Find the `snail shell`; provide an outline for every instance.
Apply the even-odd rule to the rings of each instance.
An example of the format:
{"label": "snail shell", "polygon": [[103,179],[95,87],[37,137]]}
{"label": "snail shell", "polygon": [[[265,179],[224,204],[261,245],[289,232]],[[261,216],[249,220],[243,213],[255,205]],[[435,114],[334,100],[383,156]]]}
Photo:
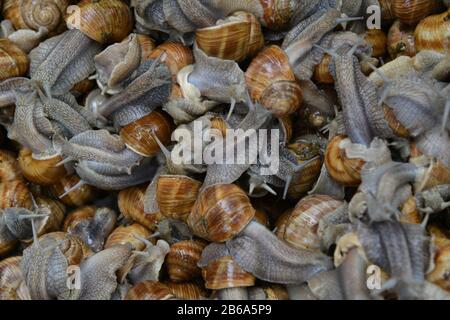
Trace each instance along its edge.
{"label": "snail shell", "polygon": [[437,1],[420,0],[394,0],[392,4],[392,11],[394,16],[402,22],[409,25],[415,25],[421,20],[429,15],[434,9]]}
{"label": "snail shell", "polygon": [[0,208],[2,209],[14,207],[19,207],[28,209],[32,210],[33,205],[30,191],[24,182],[20,180],[13,181],[0,183]]}
{"label": "snail shell", "polygon": [[296,112],[302,103],[303,95],[302,90],[297,82],[293,71],[289,63],[288,57],[280,47],[272,45],[262,51],[255,57],[246,71],[245,76],[251,98],[255,101],[259,102],[262,106],[273,113],[277,117],[285,116]]}
{"label": "snail shell", "polygon": [[[82,186],[72,191],[60,199],[64,204],[71,206],[81,206],[86,204],[93,200],[96,197],[97,193],[95,188],[89,185],[82,185]],[[60,181],[50,186],[51,193],[56,197],[58,197],[74,187],[76,184],[80,183],[80,178],[76,175],[69,175],[60,179]]]}
{"label": "snail shell", "polygon": [[151,157],[160,152],[160,147],[153,137],[152,133],[154,133],[162,143],[166,145],[170,143],[171,139],[171,135],[174,128],[173,122],[170,116],[166,113],[162,111],[154,111],[146,116],[127,125],[121,129],[120,136],[127,147],[140,155],[147,157]]}
{"label": "snail shell", "polygon": [[414,33],[415,39],[415,43],[417,52],[424,50],[432,50],[444,53],[449,51],[450,45],[450,9],[443,13],[430,16],[422,20],[417,26]]}
{"label": "snail shell", "polygon": [[186,176],[174,175],[161,175],[158,180],[157,184],[156,197],[161,214],[166,217],[181,220],[186,220],[197,198],[198,192],[202,184],[201,182]]}
{"label": "snail shell", "polygon": [[197,283],[192,282],[180,283],[169,282],[164,283],[171,291],[177,299],[188,300],[200,300],[208,297],[208,294],[204,287]]}
{"label": "snail shell", "polygon": [[7,39],[0,39],[0,81],[10,78],[15,77],[19,77],[25,75],[28,70],[29,66],[29,58],[16,44],[11,41]]}
{"label": "snail shell", "polygon": [[346,152],[342,145],[351,141],[345,136],[340,136],[340,135],[333,138],[329,143],[326,150],[324,163],[330,176],[336,181],[345,186],[358,186],[361,182],[361,170],[365,163],[362,159],[357,158],[353,159],[347,157]]}
{"label": "snail shell", "polygon": [[202,251],[207,244],[206,242],[198,240],[186,240],[184,241],[180,241],[172,245],[166,257],[166,261],[165,262],[170,280],[174,282],[184,282],[195,278],[201,275],[201,269],[196,265],[200,259]]}
{"label": "snail shell", "polygon": [[450,246],[448,246],[438,250],[435,256],[434,261],[435,266],[433,270],[427,275],[427,280],[433,282],[439,286],[443,289],[448,290],[450,289],[450,283],[448,277],[450,270]]}
{"label": "snail shell", "polygon": [[77,97],[81,95],[89,94],[94,88],[95,86],[95,81],[94,81],[87,78],[77,83],[72,87],[71,92],[71,93]]}
{"label": "snail shell", "polygon": [[154,281],[146,280],[136,285],[130,289],[125,297],[125,300],[169,300],[175,298],[170,289],[164,284],[158,281]]}
{"label": "snail shell", "polygon": [[160,221],[162,217],[160,213],[150,214],[146,214],[144,210],[144,200],[146,189],[147,188],[144,184],[140,186],[127,188],[120,191],[118,195],[118,203],[119,209],[122,215],[129,220],[136,222],[150,230],[154,231],[157,227],[158,222]]}
{"label": "snail shell", "polygon": [[392,59],[396,59],[399,55],[404,55],[412,57],[415,56],[416,52],[414,34],[414,29],[407,25],[403,24],[398,20],[396,20],[389,30],[388,34],[387,45],[389,54]]}
{"label": "snail shell", "polygon": [[70,29],[77,29],[90,38],[102,44],[122,41],[132,30],[133,26],[133,16],[131,11],[127,4],[119,0],[82,0],[77,4],[77,8],[73,10],[66,18],[67,26]]}
{"label": "snail shell", "polygon": [[18,294],[18,290],[20,285],[23,280],[23,276],[20,267],[21,256],[17,256],[4,259],[5,260],[0,261],[0,300],[20,300]]}
{"label": "snail shell", "polygon": [[0,150],[0,182],[7,182],[22,179],[22,174],[21,169],[18,164],[15,156],[12,152],[5,150]]}
{"label": "snail shell", "polygon": [[63,231],[70,233],[74,230],[77,224],[84,220],[92,218],[94,215],[96,210],[96,206],[92,205],[88,206],[86,206],[80,207],[68,213],[64,220],[63,227]]}
{"label": "snail shell", "polygon": [[236,185],[232,184],[217,184],[208,187],[201,192],[196,201],[188,218],[187,222],[192,231],[198,236],[214,242],[223,242],[229,240],[241,231],[253,218],[255,214],[255,210],[252,206],[249,199],[244,191]]}
{"label": "snail shell", "polygon": [[66,209],[64,205],[60,202],[56,200],[50,198],[39,196],[36,200],[40,213],[48,213],[49,216],[40,219],[36,221],[36,231],[38,236],[40,236],[51,232],[55,232],[60,230],[63,223],[65,217]]}
{"label": "snail shell", "polygon": [[209,289],[213,289],[217,290],[222,289],[238,287],[249,287],[255,285],[255,277],[243,269],[235,262],[231,256],[225,256],[209,262],[207,266],[202,269],[202,275],[205,282],[205,287]]}
{"label": "snail shell", "polygon": [[250,13],[240,11],[235,13],[222,21],[219,20],[218,25],[197,30],[195,34],[198,47],[208,55],[224,59],[240,62],[257,54],[264,44],[264,39],[260,24],[256,18]]}
{"label": "snail shell", "polygon": [[317,231],[319,222],[322,218],[331,213],[342,205],[343,202],[326,195],[312,195],[306,197],[299,201],[284,223],[284,229],[277,233],[277,236],[284,240],[295,248],[320,251],[320,240]]}
{"label": "snail shell", "polygon": [[11,21],[16,29],[32,29],[38,31],[40,27],[45,27],[50,33],[63,31],[65,27],[64,16],[69,5],[70,1],[68,0],[5,0],[3,7],[3,17]]}
{"label": "snail shell", "polygon": [[383,30],[379,29],[369,29],[364,35],[364,39],[367,43],[371,45],[373,50],[372,55],[374,57],[381,57],[385,56],[386,52],[387,41],[387,37]]}
{"label": "snail shell", "polygon": [[332,58],[329,54],[325,54],[324,58],[321,61],[315,68],[314,70],[313,79],[319,83],[326,84],[333,84],[334,80],[329,70],[329,66],[331,62]]}
{"label": "snail shell", "polygon": [[145,60],[152,60],[160,58],[162,63],[164,63],[169,69],[173,79],[175,82],[178,72],[186,66],[191,65],[194,61],[193,53],[191,49],[181,44],[172,42],[165,42],[152,51],[150,55]]}
{"label": "snail shell", "polygon": [[136,223],[128,226],[120,226],[115,229],[109,236],[105,244],[105,248],[109,248],[114,246],[118,244],[130,244],[133,249],[139,251],[144,250],[146,246],[144,242],[135,237],[138,236],[142,238],[146,238],[150,236],[150,232],[144,227]]}
{"label": "snail shell", "polygon": [[62,157],[58,156],[47,159],[40,160],[32,158],[32,151],[26,148],[22,148],[19,153],[18,162],[21,169],[24,177],[29,181],[42,185],[50,185],[56,183],[67,174],[64,166],[57,166],[58,163],[63,160]]}

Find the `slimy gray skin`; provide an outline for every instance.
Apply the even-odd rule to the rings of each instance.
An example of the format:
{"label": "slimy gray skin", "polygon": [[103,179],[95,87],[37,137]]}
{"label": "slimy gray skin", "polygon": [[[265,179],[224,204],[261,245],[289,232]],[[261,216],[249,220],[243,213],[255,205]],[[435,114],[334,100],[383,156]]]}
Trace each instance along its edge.
{"label": "slimy gray skin", "polygon": [[122,142],[119,137],[111,134],[105,130],[89,130],[81,133],[68,141],[60,141],[61,154],[73,160],[78,160],[91,161],[124,168],[130,168],[133,166],[138,164],[142,157],[129,149]]}
{"label": "slimy gray skin", "polygon": [[92,40],[86,36],[79,30],[74,29],[67,31],[60,35],[51,38],[43,42],[36,48],[30,52],[30,73],[31,79],[37,81],[45,91],[46,95],[60,95],[68,92],[77,83],[85,79],[95,70],[94,63],[94,56],[101,51],[101,45]]}
{"label": "slimy gray skin", "polygon": [[362,257],[357,248],[352,248],[347,254],[344,260],[341,265],[337,269],[339,277],[339,281],[343,291],[345,299],[350,300],[371,300],[371,297],[367,287],[366,279],[367,263],[364,257]]}
{"label": "slimy gray skin", "polygon": [[339,98],[343,111],[344,121],[347,133],[352,143],[359,144],[369,147],[374,136],[370,129],[371,126],[366,113],[366,108],[358,82],[358,73],[362,74],[358,60],[350,51],[343,54],[338,54],[333,57],[330,69],[332,75],[334,79]]}
{"label": "slimy gray skin", "polygon": [[114,125],[117,128],[123,127],[133,122],[138,120],[151,113],[153,109],[152,107],[145,105],[138,105],[136,106],[130,106],[126,108],[118,110],[112,114],[112,117]]}
{"label": "slimy gray skin", "polygon": [[251,273],[259,279],[270,282],[284,284],[300,284],[308,280],[318,273],[332,269],[332,262],[330,258],[321,253],[304,250],[294,249],[278,238],[269,230],[258,222],[252,221],[247,226],[238,236],[226,242],[226,246],[234,260],[245,270]]}
{"label": "slimy gray skin", "polygon": [[140,66],[137,71],[139,75],[121,92],[107,100],[98,107],[98,114],[105,118],[109,118],[114,112],[134,106],[147,106],[151,111],[167,102],[170,96],[172,84],[172,77],[168,67],[164,64],[156,60],[149,60]]}
{"label": "slimy gray skin", "polygon": [[367,257],[370,261],[389,273],[391,278],[386,286],[386,289],[393,289],[397,294],[399,299],[415,299],[420,298],[425,279],[425,271],[428,267],[429,259],[429,241],[422,226],[410,224],[405,224],[395,221],[386,221],[382,222],[372,223],[369,227],[361,223],[357,223],[357,231],[358,237],[363,247]]}
{"label": "slimy gray skin", "polygon": [[426,156],[433,157],[438,160],[444,163],[448,167],[450,167],[450,139],[447,129],[443,132],[441,128],[436,128],[429,131],[416,140],[416,145],[420,152]]}
{"label": "slimy gray skin", "polygon": [[219,300],[249,300],[249,296],[247,287],[235,287],[231,288],[228,288],[217,290],[217,296]]}
{"label": "slimy gray skin", "polygon": [[120,190],[146,182],[151,180],[156,170],[156,165],[153,163],[148,161],[132,169],[131,174],[127,173],[119,175],[107,175],[99,173],[90,167],[90,163],[87,161],[80,161],[75,168],[76,172],[84,183],[91,185],[104,190]]}
{"label": "slimy gray skin", "polygon": [[11,78],[0,82],[0,107],[6,107],[14,105],[16,97],[14,91],[21,88],[25,89],[29,87],[30,79],[21,77],[17,77],[15,78]]}

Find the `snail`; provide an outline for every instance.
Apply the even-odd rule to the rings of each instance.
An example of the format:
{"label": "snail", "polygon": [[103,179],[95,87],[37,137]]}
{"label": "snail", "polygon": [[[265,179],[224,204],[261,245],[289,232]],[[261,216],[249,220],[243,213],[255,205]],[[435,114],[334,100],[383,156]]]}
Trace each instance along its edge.
{"label": "snail", "polygon": [[0,74],[0,81],[15,77],[19,77],[23,76],[27,73],[30,63],[29,59],[25,52],[13,42],[7,39],[0,39],[0,63],[2,67],[2,71]]}
{"label": "snail", "polygon": [[432,50],[440,52],[448,52],[449,46],[448,42],[449,42],[450,23],[449,21],[450,9],[441,14],[435,15],[430,16],[422,20],[417,26],[414,33],[416,49],[417,51],[426,50],[424,49]]}
{"label": "snail", "polygon": [[33,49],[38,46],[40,42],[44,40],[48,36],[48,31],[47,27],[40,26],[37,31],[28,29],[20,29],[16,30],[10,20],[3,20],[0,24],[0,34],[2,38],[5,38],[13,42],[25,53],[29,53]]}
{"label": "snail", "polygon": [[412,57],[416,55],[415,41],[414,36],[414,29],[408,26],[403,24],[398,20],[394,22],[394,23],[389,30],[387,42],[388,42],[388,48],[389,54],[393,60],[394,59],[401,55],[404,55]]}

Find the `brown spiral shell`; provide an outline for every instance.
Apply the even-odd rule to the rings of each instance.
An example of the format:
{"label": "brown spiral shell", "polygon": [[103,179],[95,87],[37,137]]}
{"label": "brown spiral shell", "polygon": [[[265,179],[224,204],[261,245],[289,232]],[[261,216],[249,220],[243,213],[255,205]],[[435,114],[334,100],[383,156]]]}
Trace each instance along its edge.
{"label": "brown spiral shell", "polygon": [[66,209],[64,205],[59,201],[49,198],[40,196],[36,198],[36,202],[40,209],[42,213],[48,213],[49,216],[36,220],[36,229],[38,236],[51,232],[58,231],[60,230],[63,223],[65,217]]}
{"label": "brown spiral shell", "polygon": [[64,220],[63,227],[63,231],[70,233],[76,226],[77,224],[86,219],[91,219],[94,215],[96,210],[96,206],[92,205],[88,206],[84,206],[76,209],[67,214],[67,215]]}
{"label": "brown spiral shell", "polygon": [[211,261],[206,267],[202,269],[202,275],[205,282],[205,286],[206,288],[215,290],[228,288],[241,287],[249,287],[255,285],[255,277],[241,268],[230,256],[224,256],[224,257]]}
{"label": "brown spiral shell", "polygon": [[54,240],[59,243],[58,247],[66,258],[69,265],[79,265],[82,260],[87,257],[91,255],[92,253],[82,240],[75,236],[69,234],[65,232],[51,232],[53,233],[48,233],[40,237],[39,240],[40,242],[46,238],[50,238]]}
{"label": "brown spiral shell", "polygon": [[208,297],[207,291],[198,283],[191,282],[179,283],[171,282],[169,281],[164,283],[171,291],[174,296],[178,299],[185,300],[200,300]]}
{"label": "brown spiral shell", "polygon": [[83,80],[77,83],[72,87],[71,92],[77,95],[84,95],[89,93],[94,89],[96,84],[94,80],[86,79]]}
{"label": "brown spiral shell", "polygon": [[193,54],[191,49],[178,43],[170,42],[166,42],[155,48],[147,58],[147,60],[161,58],[161,62],[165,63],[168,67],[172,75],[174,81],[175,81],[179,71],[186,66],[194,63],[194,59]]}
{"label": "brown spiral shell", "polygon": [[82,0],[70,12],[66,19],[68,29],[78,29],[90,38],[102,44],[118,42],[122,41],[133,29],[133,15],[128,5],[120,0]]}
{"label": "brown spiral shell", "polygon": [[160,282],[147,280],[139,283],[131,288],[126,295],[124,300],[169,300],[175,298],[171,290],[164,284]]}
{"label": "brown spiral shell", "polygon": [[364,39],[367,43],[371,45],[373,49],[372,56],[377,58],[385,56],[386,52],[387,41],[387,37],[383,30],[379,29],[368,29],[364,36]]}
{"label": "brown spiral shell", "polygon": [[197,198],[198,193],[202,183],[187,176],[175,175],[161,175],[157,181],[156,198],[159,206],[160,212],[163,216],[179,220],[186,220]]}
{"label": "brown spiral shell", "polygon": [[156,47],[155,42],[153,39],[146,35],[140,34],[136,34],[141,51],[141,64],[147,60],[147,58],[155,48]]}
{"label": "brown spiral shell", "polygon": [[65,25],[64,16],[69,5],[70,1],[68,0],[5,0],[3,7],[3,18],[10,20],[13,24],[15,29],[32,29],[38,31],[40,27],[45,27],[50,33],[64,31]]}
{"label": "brown spiral shell", "polygon": [[399,56],[403,55],[412,57],[416,55],[415,41],[414,36],[414,28],[407,25],[403,24],[398,20],[396,20],[389,30],[388,34],[387,45],[388,51],[391,58],[395,59]]}
{"label": "brown spiral shell", "polygon": [[152,135],[152,130],[163,144],[169,144],[171,140],[171,136],[174,126],[172,118],[166,113],[162,111],[155,111],[127,125],[121,129],[120,136],[128,148],[141,155],[147,157],[151,157],[160,152],[160,148]]}
{"label": "brown spiral shell", "polygon": [[199,48],[208,55],[224,59],[240,62],[257,54],[264,44],[264,38],[262,33],[261,26],[257,19],[252,14],[245,12],[239,11],[234,13],[228,18],[218,23],[217,25],[197,30],[195,34],[196,38],[196,42]]}
{"label": "brown spiral shell", "polygon": [[201,276],[201,269],[197,265],[203,250],[207,244],[206,242],[199,240],[187,240],[183,241],[180,241],[172,245],[165,259],[165,262],[170,280],[174,282],[184,282],[195,278]]}
{"label": "brown spiral shell", "polygon": [[345,136],[335,136],[329,143],[326,150],[325,155],[325,164],[328,172],[331,177],[336,181],[345,186],[356,186],[360,184],[361,180],[361,170],[365,163],[362,159],[351,159],[347,157],[345,150],[341,148],[341,144],[344,140],[349,139]]}
{"label": "brown spiral shell", "polygon": [[436,254],[434,259],[434,263],[435,267],[427,276],[427,280],[434,283],[440,287],[445,290],[450,290],[450,280],[448,276],[450,272],[450,246],[446,246],[446,247],[439,249]]}
{"label": "brown spiral shell", "polygon": [[235,184],[218,184],[205,188],[199,195],[188,218],[187,222],[194,234],[209,241],[218,242],[223,242],[232,238],[242,230],[253,218],[255,214],[255,210],[245,192]]}
{"label": "brown spiral shell", "polygon": [[384,103],[382,107],[384,114],[384,118],[389,126],[392,130],[395,135],[402,138],[406,138],[410,137],[410,133],[408,129],[401,123],[397,120],[396,116],[393,110],[385,104]]}
{"label": "brown spiral shell", "polygon": [[27,55],[14,43],[8,39],[2,38],[0,41],[0,81],[10,78],[15,77],[19,77],[25,75],[28,69],[29,65],[29,59]]}
{"label": "brown spiral shell", "polygon": [[135,235],[144,238],[150,237],[150,232],[144,227],[139,224],[135,223],[128,226],[120,226],[115,229],[109,236],[106,241],[104,248],[106,249],[119,244],[130,244],[133,248],[133,250],[137,250],[139,251],[144,250],[146,246],[144,242],[135,237]]}
{"label": "brown spiral shell", "polygon": [[31,210],[33,208],[33,204],[30,191],[27,186],[23,181],[19,180],[16,180],[8,182],[0,183],[0,208],[3,209],[13,207],[21,207],[26,208]]}
{"label": "brown spiral shell", "polygon": [[313,74],[313,79],[319,83],[326,84],[332,84],[334,83],[334,79],[331,74],[329,70],[329,65],[331,61],[331,57],[329,54],[325,54],[324,58],[322,60],[316,67]]}
{"label": "brown spiral shell", "polygon": [[277,117],[285,116],[296,112],[302,103],[303,97],[302,90],[297,82],[293,71],[289,64],[288,57],[280,47],[273,45],[266,48],[255,57],[246,71],[245,75],[251,98],[273,113]]}
{"label": "brown spiral shell", "polygon": [[[86,204],[93,200],[97,194],[96,189],[89,185],[84,185],[79,188],[71,192],[60,199],[64,204],[71,206],[81,206]],[[50,186],[51,193],[56,197],[58,197],[63,194],[74,186],[79,183],[80,179],[77,175],[69,175],[60,179],[60,181]]]}
{"label": "brown spiral shell", "polygon": [[23,276],[20,268],[21,256],[16,256],[14,257],[10,257],[0,261],[0,300],[19,300],[17,290],[23,280]]}
{"label": "brown spiral shell", "polygon": [[403,23],[410,25],[414,25],[427,16],[432,13],[435,8],[437,1],[421,0],[392,0],[392,9],[393,15]]}
{"label": "brown spiral shell", "polygon": [[320,250],[320,242],[317,230],[320,219],[331,213],[343,204],[343,202],[326,195],[312,195],[305,197],[299,201],[284,223],[284,228],[277,233],[278,237],[284,240],[292,246],[299,249]]}
{"label": "brown spiral shell", "polygon": [[266,27],[273,30],[280,30],[284,29],[289,26],[290,21],[293,17],[298,5],[297,5],[296,1],[284,0],[259,0],[259,2],[263,8],[263,16],[261,20],[262,24]]}
{"label": "brown spiral shell", "polygon": [[144,198],[147,186],[145,184],[140,186],[132,187],[121,190],[118,195],[118,203],[119,209],[122,215],[129,220],[136,222],[143,226],[152,231],[156,230],[158,222],[160,221],[162,217],[160,213],[150,214],[146,214],[144,210]]}
{"label": "brown spiral shell", "polygon": [[17,162],[16,157],[11,151],[4,150],[0,150],[0,182],[7,182],[22,179],[22,173],[20,168]]}
{"label": "brown spiral shell", "polygon": [[414,33],[415,39],[415,43],[417,52],[424,50],[432,50],[444,53],[448,52],[450,48],[450,8],[447,11],[441,14],[429,16],[421,21],[417,26]]}
{"label": "brown spiral shell", "polygon": [[42,185],[50,185],[56,183],[63,177],[67,174],[64,166],[56,166],[59,162],[63,160],[62,157],[58,156],[49,159],[41,160],[34,159],[32,156],[32,151],[26,148],[22,148],[19,153],[18,162],[25,178],[29,181]]}

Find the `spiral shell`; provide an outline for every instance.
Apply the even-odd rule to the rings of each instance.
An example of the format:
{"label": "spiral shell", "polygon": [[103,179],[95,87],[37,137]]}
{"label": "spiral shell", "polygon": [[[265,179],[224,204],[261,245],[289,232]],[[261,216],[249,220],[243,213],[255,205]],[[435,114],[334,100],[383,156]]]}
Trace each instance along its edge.
{"label": "spiral shell", "polygon": [[253,218],[255,214],[255,210],[252,206],[249,199],[244,191],[234,184],[217,184],[206,188],[200,193],[188,218],[187,222],[189,226],[196,235],[210,241],[217,242],[223,242],[229,240],[241,231]]}
{"label": "spiral shell", "polygon": [[289,26],[294,15],[299,6],[300,2],[296,1],[286,0],[260,0],[259,2],[263,8],[263,16],[260,22],[266,27],[273,30],[280,30],[284,29]]}
{"label": "spiral shell", "polygon": [[207,291],[198,283],[189,282],[183,283],[165,282],[164,284],[170,289],[173,294],[177,299],[186,300],[200,300],[208,297]]}
{"label": "spiral shell", "polygon": [[198,192],[202,184],[202,183],[187,176],[173,175],[163,175],[159,177],[157,184],[156,197],[161,214],[166,217],[181,220],[186,220],[197,198]]}
{"label": "spiral shell", "polygon": [[17,77],[25,75],[28,69],[29,65],[29,58],[16,44],[11,41],[7,39],[0,39],[0,81],[13,77]]}
{"label": "spiral shell", "polygon": [[115,229],[109,236],[105,244],[104,248],[106,249],[118,244],[129,244],[133,247],[133,251],[134,250],[142,251],[141,250],[145,249],[145,243],[137,238],[135,237],[137,236],[142,238],[146,238],[150,236],[150,232],[144,227],[136,223],[128,226],[120,226]]}
{"label": "spiral shell", "polygon": [[166,261],[165,262],[170,280],[174,282],[184,282],[195,278],[201,275],[201,269],[197,265],[203,250],[207,244],[206,242],[198,240],[186,240],[184,241],[180,241],[172,245],[166,257]]}
{"label": "spiral shell", "polygon": [[330,176],[336,181],[345,186],[356,186],[360,184],[361,180],[361,170],[365,163],[362,159],[351,159],[347,157],[345,149],[341,148],[341,143],[348,142],[348,138],[344,136],[336,136],[328,144],[325,154],[325,165]]}
{"label": "spiral shell", "polygon": [[21,170],[18,164],[15,156],[12,152],[5,150],[0,150],[0,182],[7,182],[22,179],[22,175]]}
{"label": "spiral shell", "polygon": [[[83,185],[77,189],[72,191],[60,199],[64,204],[71,206],[81,206],[86,204],[93,200],[97,194],[96,189],[89,185]],[[60,181],[50,186],[50,190],[52,194],[56,197],[60,196],[80,182],[80,178],[76,175],[69,175],[60,179]]]}
{"label": "spiral shell", "polygon": [[364,36],[364,40],[369,44],[370,44],[373,50],[372,55],[373,57],[377,57],[377,58],[385,56],[386,52],[387,41],[387,37],[383,30],[379,29],[371,29],[366,32]]}
{"label": "spiral shell", "polygon": [[450,9],[443,13],[430,16],[422,20],[417,26],[414,33],[415,39],[415,43],[417,52],[424,50],[432,50],[444,53],[448,52],[450,48]]}
{"label": "spiral shell", "polygon": [[17,291],[20,285],[23,280],[23,276],[20,267],[21,256],[17,256],[4,259],[5,260],[0,261],[0,300],[19,300],[18,293]]}
{"label": "spiral shell", "polygon": [[240,11],[233,14],[223,21],[219,21],[218,25],[197,30],[195,34],[197,46],[208,55],[224,59],[240,62],[257,54],[264,44],[264,39],[260,24],[256,18],[250,13]]}
{"label": "spiral shell", "polygon": [[56,183],[63,177],[67,174],[64,166],[56,166],[59,162],[63,160],[62,157],[58,156],[51,158],[43,160],[34,159],[32,156],[32,151],[26,148],[20,149],[18,161],[23,174],[25,178],[29,181],[43,185],[50,185]]}
{"label": "spiral shell", "polygon": [[136,222],[143,226],[152,231],[156,230],[158,222],[160,221],[162,217],[160,213],[150,214],[146,214],[144,210],[144,198],[147,186],[142,185],[140,186],[127,188],[120,191],[118,195],[118,203],[119,209],[122,215],[129,220]]}
{"label": "spiral shell", "polygon": [[410,133],[408,129],[401,123],[397,120],[396,116],[393,110],[385,104],[383,104],[383,107],[384,117],[387,123],[392,130],[395,135],[402,138],[406,138],[410,137]]}
{"label": "spiral shell", "polygon": [[136,34],[137,39],[140,47],[141,55],[141,64],[147,60],[149,55],[150,55],[155,48],[156,47],[155,42],[152,38],[146,35],[140,34]]}
{"label": "spiral shell", "polygon": [[30,29],[38,31],[40,27],[45,27],[50,33],[64,31],[65,25],[64,16],[69,5],[70,1],[68,0],[5,0],[3,7],[3,17],[11,21],[16,29]]}
{"label": "spiral shell", "polygon": [[30,191],[24,182],[20,180],[15,180],[8,182],[0,183],[0,208],[3,209],[13,207],[20,207],[28,209],[33,209],[33,204]]}
{"label": "spiral shell", "polygon": [[175,298],[170,289],[164,284],[160,282],[147,280],[137,284],[129,290],[125,297],[125,300],[169,300]]}
{"label": "spiral shell", "polygon": [[262,106],[273,113],[277,117],[285,116],[293,113],[297,111],[302,103],[303,95],[302,90],[297,82],[293,71],[289,63],[288,58],[282,49],[278,46],[272,45],[262,51],[255,57],[246,71],[245,76],[251,98],[255,101],[259,102]]}
{"label": "spiral shell", "polygon": [[205,287],[209,289],[215,289],[215,290],[228,288],[241,287],[249,287],[255,285],[255,277],[241,268],[230,256],[224,256],[224,257],[211,261],[206,267],[202,269],[202,275],[205,282]]}
{"label": "spiral shell", "polygon": [[394,23],[389,30],[388,34],[387,45],[388,51],[391,58],[395,59],[399,56],[404,55],[412,57],[415,56],[416,52],[414,34],[414,29],[407,25],[403,24],[398,20],[394,22]]}
{"label": "spiral shell", "polygon": [[78,29],[91,39],[103,44],[122,41],[132,30],[133,26],[133,16],[131,11],[127,4],[119,0],[82,0],[69,14],[66,19],[68,29]]}
{"label": "spiral shell", "polygon": [[448,275],[450,271],[450,246],[448,246],[438,250],[436,254],[434,260],[435,267],[427,276],[427,280],[432,282],[436,284],[445,290],[450,290],[450,280],[448,279]]}
{"label": "spiral shell", "polygon": [[168,144],[171,140],[171,136],[174,126],[172,119],[168,114],[162,111],[154,111],[148,115],[127,125],[121,129],[120,136],[128,148],[141,155],[147,157],[151,157],[160,152],[160,148],[152,135],[152,131],[163,144]]}
{"label": "spiral shell", "polygon": [[86,219],[91,219],[94,215],[96,210],[96,206],[90,205],[92,206],[84,206],[76,209],[67,214],[67,215],[64,220],[63,226],[62,230],[69,233],[73,230],[74,230],[77,224]]}
{"label": "spiral shell", "polygon": [[313,79],[319,83],[326,84],[333,84],[334,80],[329,70],[329,66],[332,58],[329,54],[325,54],[325,55],[321,62],[316,66],[314,70]]}
{"label": "spiral shell", "polygon": [[435,8],[437,1],[421,0],[394,0],[391,7],[393,15],[403,23],[410,25],[414,25],[427,16],[432,13]]}
{"label": "spiral shell", "polygon": [[56,200],[50,198],[38,196],[36,202],[40,210],[40,213],[48,213],[49,216],[40,219],[36,221],[36,229],[38,236],[51,232],[59,231],[63,223],[65,216],[66,209],[64,205],[60,202]]}
{"label": "spiral shell", "polygon": [[95,85],[95,81],[89,79],[85,79],[77,83],[72,87],[71,91],[75,96],[84,95],[90,93],[94,88],[96,84]]}
{"label": "spiral shell", "polygon": [[51,232],[53,233],[48,233],[40,237],[38,241],[46,241],[46,239],[51,239],[58,243],[58,246],[62,254],[66,257],[68,265],[79,265],[83,259],[91,255],[92,253],[89,248],[85,245],[83,241],[77,237],[69,234],[65,232]]}
{"label": "spiral shell", "polygon": [[147,60],[151,60],[160,58],[161,62],[165,63],[168,67],[172,75],[173,80],[175,81],[179,71],[186,66],[194,63],[194,59],[193,54],[191,49],[178,43],[170,42],[166,42],[155,48],[147,58]]}
{"label": "spiral shell", "polygon": [[277,233],[280,238],[284,240],[292,246],[299,249],[320,250],[320,242],[317,230],[320,219],[331,213],[343,204],[343,202],[326,195],[312,195],[306,197],[299,201],[292,212],[286,220],[283,232]]}

